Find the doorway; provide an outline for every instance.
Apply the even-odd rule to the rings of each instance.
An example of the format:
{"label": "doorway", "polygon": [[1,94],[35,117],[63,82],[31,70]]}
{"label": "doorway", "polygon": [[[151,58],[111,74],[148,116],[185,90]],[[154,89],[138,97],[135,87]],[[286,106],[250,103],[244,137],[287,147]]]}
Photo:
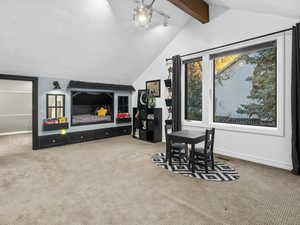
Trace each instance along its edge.
{"label": "doorway", "polygon": [[1,106],[0,113],[0,134],[2,138],[4,136],[9,137],[15,135],[13,134],[24,135],[21,139],[26,142],[29,137],[25,135],[31,132],[32,147],[33,151],[38,149],[38,78],[34,77],[21,76],[9,75],[0,74],[0,102]]}

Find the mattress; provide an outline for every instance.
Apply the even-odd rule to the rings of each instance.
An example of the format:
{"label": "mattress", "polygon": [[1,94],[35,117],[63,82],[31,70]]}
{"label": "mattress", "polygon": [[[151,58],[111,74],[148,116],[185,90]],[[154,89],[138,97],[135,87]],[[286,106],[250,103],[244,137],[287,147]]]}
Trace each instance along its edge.
{"label": "mattress", "polygon": [[111,121],[112,118],[111,115],[107,115],[103,117],[101,117],[97,115],[85,114],[81,114],[83,115],[73,115],[72,118],[72,124],[80,124],[95,123],[100,122]]}

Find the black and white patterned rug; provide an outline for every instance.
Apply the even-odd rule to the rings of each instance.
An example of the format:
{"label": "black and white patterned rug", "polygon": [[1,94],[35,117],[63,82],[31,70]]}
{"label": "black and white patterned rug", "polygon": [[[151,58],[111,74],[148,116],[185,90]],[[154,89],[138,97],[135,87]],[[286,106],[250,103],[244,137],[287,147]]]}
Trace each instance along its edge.
{"label": "black and white patterned rug", "polygon": [[205,171],[204,167],[201,167],[197,165],[194,167],[196,168],[195,173],[191,173],[193,172],[188,169],[188,163],[184,162],[183,161],[180,165],[178,161],[174,160],[172,162],[172,166],[171,166],[166,162],[165,161],[165,153],[158,153],[153,156],[152,157],[152,162],[153,162],[158,166],[165,169],[169,170],[171,172],[184,175],[186,176],[212,181],[231,181],[238,180],[240,177],[239,173],[232,167],[229,165],[223,162],[216,161],[215,164],[215,170],[209,169],[208,173],[205,173]]}

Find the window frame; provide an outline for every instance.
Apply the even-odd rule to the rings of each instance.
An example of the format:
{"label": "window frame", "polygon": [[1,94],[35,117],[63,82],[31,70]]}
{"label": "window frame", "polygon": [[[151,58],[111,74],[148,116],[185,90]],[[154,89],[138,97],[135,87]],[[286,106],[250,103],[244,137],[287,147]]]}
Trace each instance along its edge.
{"label": "window frame", "polygon": [[[118,113],[130,113],[129,102],[129,96],[124,95],[123,97],[123,95],[121,96],[122,95],[118,96]],[[127,98],[127,106],[124,105],[126,104],[120,104],[120,98]],[[119,112],[121,107],[122,108],[125,107],[128,109],[127,112]]]}
{"label": "window frame", "polygon": [[[63,117],[65,117],[65,95],[63,94],[47,94],[46,97],[46,118],[49,119],[51,118],[47,116],[49,115],[49,109],[55,109],[55,115],[56,117],[55,116],[56,120],[58,117],[57,117],[57,113],[58,109],[63,109]],[[49,98],[50,96],[54,96],[55,98],[55,106],[49,106]],[[63,98],[63,106],[57,106],[57,97],[60,96]]]}
{"label": "window frame", "polygon": [[[183,102],[182,107],[183,117],[182,115],[183,126],[194,127],[199,127],[203,128],[208,127],[213,127],[220,130],[258,134],[276,136],[284,136],[284,125],[285,103],[285,74],[286,70],[285,65],[286,61],[285,56],[285,37],[283,33],[254,40],[207,52],[201,55],[203,61],[202,98],[203,99],[202,106],[202,121],[191,121],[185,119],[185,107],[186,103],[185,82],[185,76],[182,76],[182,88],[184,88],[182,95]],[[277,122],[276,127],[269,127],[248,125],[232,124],[214,122],[214,113],[215,109],[214,102],[214,62],[208,57],[212,54],[216,54],[221,52],[250,46],[271,41],[276,41],[277,45],[277,50],[276,55],[277,59],[276,68],[277,66],[276,81],[276,106]]]}
{"label": "window frame", "polygon": [[[213,64],[213,100],[213,121],[212,121],[213,123],[224,124],[238,125],[254,127],[259,127],[272,128],[276,128],[278,123],[277,112],[278,108],[277,107],[277,99],[278,91],[277,93],[278,86],[277,88],[278,79],[277,81],[278,76],[277,75],[278,71],[277,62],[278,58],[277,57],[278,52],[277,51],[277,44],[276,46],[276,53],[275,51],[276,56],[275,67],[276,67],[275,76],[275,82],[276,108],[275,107],[276,113],[275,111],[276,117],[276,126],[266,126],[252,125],[248,125],[238,124],[232,123],[218,122],[215,121],[216,113],[216,100],[215,102],[216,96],[216,80],[215,82],[216,76],[216,64],[215,59],[211,59]],[[252,49],[254,50],[248,52],[260,51],[258,50],[260,49],[256,50]],[[239,53],[238,52],[238,50],[236,53],[232,53],[235,54]],[[251,48],[253,45],[248,46]]]}

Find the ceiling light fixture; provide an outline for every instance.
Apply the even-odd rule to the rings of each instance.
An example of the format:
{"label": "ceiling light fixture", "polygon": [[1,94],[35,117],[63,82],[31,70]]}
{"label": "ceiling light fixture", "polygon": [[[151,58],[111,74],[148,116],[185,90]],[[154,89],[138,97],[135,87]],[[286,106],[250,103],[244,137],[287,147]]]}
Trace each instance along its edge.
{"label": "ceiling light fixture", "polygon": [[153,3],[154,5],[155,0],[151,0],[153,1],[151,3],[147,5],[144,0],[138,0],[140,1],[136,1],[137,5],[134,11],[133,19],[136,25],[137,26],[141,27],[148,28],[151,23],[153,12],[155,12],[161,16],[162,16],[164,20],[163,23],[164,26],[168,26],[168,21],[170,18],[168,15],[161,11],[159,11],[153,8]]}

